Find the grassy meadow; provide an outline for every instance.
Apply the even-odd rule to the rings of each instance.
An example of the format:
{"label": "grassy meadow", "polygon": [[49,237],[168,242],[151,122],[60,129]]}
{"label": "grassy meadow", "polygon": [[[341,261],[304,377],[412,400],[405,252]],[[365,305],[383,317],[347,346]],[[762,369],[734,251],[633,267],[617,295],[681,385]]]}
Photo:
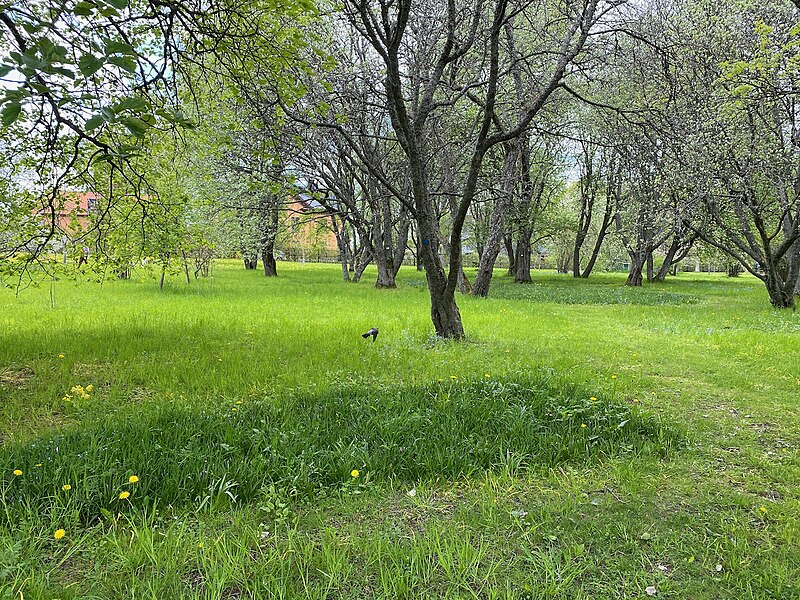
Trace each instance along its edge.
{"label": "grassy meadow", "polygon": [[[209,278],[185,286],[177,277],[160,290],[152,280],[47,283],[18,292],[0,288],[0,598],[48,599],[423,598],[627,598],[800,599],[800,314],[771,310],[763,286],[753,278],[686,273],[663,284],[628,290],[622,274],[598,274],[587,281],[536,271],[533,285],[516,285],[498,271],[489,299],[459,298],[468,341],[448,344],[433,339],[424,277],[412,268],[400,272],[397,290],[376,290],[369,270],[360,285],[343,283],[339,266],[280,263],[277,280],[221,260]],[[359,335],[374,325],[381,330],[375,344]]]}

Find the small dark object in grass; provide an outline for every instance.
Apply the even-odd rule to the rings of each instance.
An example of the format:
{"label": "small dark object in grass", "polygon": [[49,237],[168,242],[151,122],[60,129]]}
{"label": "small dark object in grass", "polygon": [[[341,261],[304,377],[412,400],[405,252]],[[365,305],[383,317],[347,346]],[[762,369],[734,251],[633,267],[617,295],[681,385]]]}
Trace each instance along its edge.
{"label": "small dark object in grass", "polygon": [[362,333],[362,337],[366,339],[367,338],[371,335],[374,343],[378,335],[379,331],[377,328],[371,328],[370,330],[363,334]]}

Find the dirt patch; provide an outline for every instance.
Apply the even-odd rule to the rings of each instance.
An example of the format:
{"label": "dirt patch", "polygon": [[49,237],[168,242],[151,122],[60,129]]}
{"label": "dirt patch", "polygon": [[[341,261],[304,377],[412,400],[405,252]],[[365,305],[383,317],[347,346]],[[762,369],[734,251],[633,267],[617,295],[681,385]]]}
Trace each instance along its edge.
{"label": "dirt patch", "polygon": [[18,368],[6,368],[0,371],[0,386],[18,387],[17,388],[25,386],[35,375],[34,371],[30,367],[25,366]]}

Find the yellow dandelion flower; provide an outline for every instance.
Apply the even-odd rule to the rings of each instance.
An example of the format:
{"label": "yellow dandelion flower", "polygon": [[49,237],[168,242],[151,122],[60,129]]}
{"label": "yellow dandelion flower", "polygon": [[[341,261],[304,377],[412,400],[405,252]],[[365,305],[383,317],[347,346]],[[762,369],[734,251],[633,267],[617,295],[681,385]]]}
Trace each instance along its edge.
{"label": "yellow dandelion flower", "polygon": [[588,399],[591,401],[596,401],[597,399],[597,398],[593,396]]}
{"label": "yellow dandelion flower", "polygon": [[360,473],[357,469],[355,469],[351,471],[351,475],[354,479],[355,478],[359,477]]}
{"label": "yellow dandelion flower", "polygon": [[759,510],[761,513],[765,513],[767,512],[767,508],[765,506],[761,506],[759,509]]}
{"label": "yellow dandelion flower", "polygon": [[612,374],[611,377],[611,379],[616,379],[617,377],[617,375],[616,374]]}
{"label": "yellow dandelion flower", "polygon": [[583,429],[587,428],[587,425],[584,423],[582,423],[580,427]]}
{"label": "yellow dandelion flower", "polygon": [[66,533],[64,529],[57,529],[53,534],[55,539],[58,540],[62,539],[65,535],[65,533]]}
{"label": "yellow dandelion flower", "polygon": [[203,542],[201,542],[197,544],[197,546],[199,549],[203,549],[204,547],[204,546]]}
{"label": "yellow dandelion flower", "polygon": [[456,378],[457,380],[457,376],[453,375],[451,375],[450,378],[451,379],[455,380]]}
{"label": "yellow dandelion flower", "polygon": [[67,402],[71,401],[72,400],[72,396],[68,394],[62,398],[62,401]]}
{"label": "yellow dandelion flower", "polygon": [[71,490],[71,485],[69,484],[65,484],[62,486],[62,490],[65,491],[67,491]]}
{"label": "yellow dandelion flower", "polygon": [[85,388],[87,392],[92,392],[93,390],[93,386],[94,385],[90,384]]}
{"label": "yellow dandelion flower", "polygon": [[15,469],[13,472],[13,475],[16,476],[21,476],[23,473],[23,471],[19,469]]}
{"label": "yellow dandelion flower", "polygon": [[237,412],[238,410],[238,408],[236,407],[234,407],[230,410],[233,412]]}
{"label": "yellow dandelion flower", "polygon": [[638,404],[640,402],[639,399],[635,398],[633,399],[633,403]]}
{"label": "yellow dandelion flower", "polygon": [[131,475],[128,480],[128,481],[130,484],[134,484],[138,482],[139,481],[139,477],[136,475]]}
{"label": "yellow dandelion flower", "polygon": [[130,492],[126,491],[124,491],[119,494],[119,499],[123,499],[122,500],[126,499],[130,496]]}
{"label": "yellow dandelion flower", "polygon": [[58,358],[60,359],[64,359],[65,357],[65,355],[63,354],[58,354]]}
{"label": "yellow dandelion flower", "polygon": [[486,373],[485,376],[486,378],[490,378],[492,376],[488,373]]}
{"label": "yellow dandelion flower", "polygon": [[240,400],[235,403],[238,405],[244,404],[243,403],[243,401]]}
{"label": "yellow dandelion flower", "polygon": [[440,378],[438,379],[437,380],[438,383],[442,383],[443,381],[444,380]]}
{"label": "yellow dandelion flower", "polygon": [[35,468],[42,467],[42,463],[38,463],[33,466],[37,467]]}

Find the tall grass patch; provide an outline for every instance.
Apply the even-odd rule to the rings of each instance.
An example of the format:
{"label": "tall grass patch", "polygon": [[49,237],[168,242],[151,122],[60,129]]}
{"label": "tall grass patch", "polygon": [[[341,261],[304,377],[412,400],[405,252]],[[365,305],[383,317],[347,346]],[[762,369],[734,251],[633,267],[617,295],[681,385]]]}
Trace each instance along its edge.
{"label": "tall grass patch", "polygon": [[259,502],[274,494],[276,488],[294,498],[307,498],[346,486],[363,485],[375,480],[454,480],[493,470],[553,467],[563,462],[588,461],[622,453],[669,452],[682,438],[677,430],[631,405],[592,396],[586,390],[542,376],[525,380],[447,380],[423,386],[364,386],[352,384],[315,394],[300,394],[262,400],[206,406],[152,402],[134,409],[128,408],[62,433],[45,436],[28,443],[7,446],[0,450],[0,464],[5,465],[1,488],[2,518],[9,526],[18,520],[49,515],[53,525],[68,521],[88,524],[133,507],[219,510],[235,503]]}

